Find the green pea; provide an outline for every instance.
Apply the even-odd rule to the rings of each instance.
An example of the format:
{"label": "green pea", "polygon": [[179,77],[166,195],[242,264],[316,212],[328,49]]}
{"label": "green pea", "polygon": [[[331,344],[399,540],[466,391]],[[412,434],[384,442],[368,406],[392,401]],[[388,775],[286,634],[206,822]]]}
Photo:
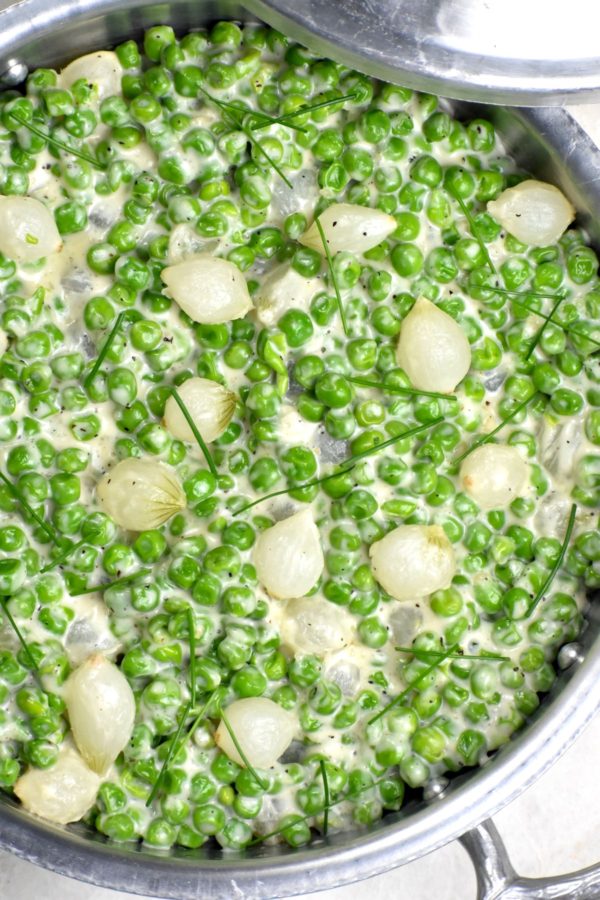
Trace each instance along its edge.
{"label": "green pea", "polygon": [[361,620],[358,626],[358,635],[362,643],[371,648],[376,649],[383,647],[388,640],[388,629],[378,617],[374,616],[370,616]]}
{"label": "green pea", "polygon": [[255,413],[258,418],[272,418],[278,414],[281,401],[277,389],[275,385],[264,383],[252,385],[246,399],[246,406]]}
{"label": "green pea", "polygon": [[446,752],[447,738],[443,731],[437,727],[432,725],[419,728],[413,735],[411,741],[412,748],[419,756],[432,763],[440,761]]}
{"label": "green pea", "polygon": [[474,348],[472,352],[471,367],[477,371],[487,371],[496,367],[500,364],[502,357],[502,348],[492,338],[484,337],[482,345]]}
{"label": "green pea", "polygon": [[572,281],[576,284],[584,284],[589,282],[596,276],[598,269],[598,259],[595,253],[591,248],[583,246],[576,246],[567,254],[567,271]]}
{"label": "green pea", "polygon": [[343,376],[335,373],[325,373],[317,378],[314,387],[316,398],[322,403],[331,408],[336,409],[346,407],[352,398],[353,392],[351,385]]}
{"label": "green pea", "polygon": [[463,607],[463,600],[460,591],[455,588],[451,587],[446,589],[436,591],[431,597],[430,602],[432,610],[438,615],[444,617],[452,617],[459,614]]}
{"label": "green pea", "polygon": [[7,557],[0,560],[0,594],[7,596],[14,594],[18,589],[22,587],[26,577],[26,569],[22,559]]}
{"label": "green pea", "polygon": [[254,666],[245,666],[234,674],[231,683],[232,687],[238,696],[243,697],[250,697],[261,696],[265,691],[267,687],[267,680],[263,674]]}
{"label": "green pea", "polygon": [[452,125],[452,121],[449,115],[441,111],[436,111],[425,120],[422,127],[425,138],[430,142],[436,142],[448,137],[451,131]]}
{"label": "green pea", "polygon": [[550,403],[554,411],[560,415],[575,415],[582,410],[584,403],[583,397],[578,393],[566,388],[559,388],[551,395]]}
{"label": "green pea", "polygon": [[108,815],[101,815],[96,821],[97,828],[112,840],[119,841],[129,841],[136,835],[136,827],[130,815],[123,812],[118,812]]}
{"label": "green pea", "polygon": [[302,387],[309,389],[313,387],[317,378],[324,373],[325,366],[323,360],[319,357],[311,355],[302,357],[296,362],[293,372],[294,378]]}
{"label": "green pea", "polygon": [[289,679],[293,685],[304,688],[312,686],[318,680],[322,665],[321,661],[315,656],[308,655],[293,659],[289,667]]}
{"label": "green pea", "polygon": [[360,182],[365,181],[372,176],[374,166],[371,155],[367,151],[356,147],[352,147],[343,152],[342,158],[342,162],[349,176],[356,181]]}
{"label": "green pea", "polygon": [[36,768],[47,769],[56,763],[58,756],[58,748],[53,742],[37,739],[39,740],[33,740],[26,744],[23,749],[24,755],[28,763]]}
{"label": "green pea", "polygon": [[122,367],[117,367],[109,373],[107,380],[107,386],[109,395],[112,401],[121,406],[127,406],[135,400],[138,388],[135,374],[129,369]]}
{"label": "green pea", "polygon": [[299,446],[290,448],[281,455],[281,466],[284,473],[288,479],[294,482],[303,482],[313,477],[317,470],[317,461],[313,452],[309,449],[304,447]]}
{"label": "green pea", "polygon": [[456,748],[466,765],[476,765],[486,748],[486,738],[482,732],[474,729],[466,729],[460,735],[456,744]]}
{"label": "green pea", "polygon": [[356,488],[345,498],[344,504],[347,514],[354,519],[364,519],[368,518],[374,514],[378,507],[377,501],[373,495],[364,489]]}
{"label": "green pea", "polygon": [[[236,763],[220,752],[214,760],[211,766],[211,771],[215,778],[223,784],[230,784],[234,782],[239,774],[241,768]],[[203,830],[196,821],[196,814],[194,814],[194,819],[196,827],[201,831]]]}
{"label": "green pea", "polygon": [[459,166],[449,166],[444,173],[444,187],[452,197],[458,197],[464,200],[468,199],[475,190],[475,179],[468,171]]}
{"label": "green pea", "polygon": [[410,176],[415,182],[425,185],[430,188],[435,188],[442,182],[443,176],[443,171],[441,166],[435,158],[429,155],[422,155],[413,162],[410,168]]}
{"label": "green pea", "polygon": [[306,343],[312,337],[314,329],[310,317],[303,311],[294,309],[290,309],[279,319],[278,326],[285,335],[289,346],[295,348],[299,347]]}
{"label": "green pea", "polygon": [[396,272],[403,277],[408,278],[412,277],[420,272],[423,266],[423,255],[417,244],[407,243],[399,243],[393,249],[390,256],[392,264]]}
{"label": "green pea", "polygon": [[50,477],[50,485],[52,497],[55,502],[61,506],[70,504],[75,502],[79,499],[81,491],[81,485],[79,480],[75,474],[65,473],[60,473]]}
{"label": "green pea", "polygon": [[495,143],[495,133],[494,126],[489,121],[482,119],[474,119],[467,125],[467,133],[471,147],[474,151],[487,153],[494,149]]}

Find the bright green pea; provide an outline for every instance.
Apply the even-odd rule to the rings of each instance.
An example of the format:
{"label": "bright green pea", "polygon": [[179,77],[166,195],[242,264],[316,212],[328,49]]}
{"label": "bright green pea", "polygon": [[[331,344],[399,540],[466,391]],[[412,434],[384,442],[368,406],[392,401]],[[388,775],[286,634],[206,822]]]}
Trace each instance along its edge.
{"label": "bright green pea", "polygon": [[351,400],[353,395],[353,391],[349,382],[341,375],[334,373],[325,373],[317,378],[314,387],[316,398],[322,403],[333,409],[338,409],[347,406]]}
{"label": "bright green pea", "polygon": [[576,284],[584,284],[590,282],[598,272],[598,259],[595,253],[591,248],[583,246],[576,246],[567,254],[567,271],[572,281]]}
{"label": "bright green pea", "polygon": [[60,505],[67,505],[75,502],[79,499],[81,491],[81,485],[79,480],[75,474],[61,473],[52,476],[50,479],[50,485],[52,497],[55,502]]}
{"label": "bright green pea", "polygon": [[356,147],[352,147],[343,152],[342,158],[342,162],[349,176],[356,181],[360,182],[365,181],[370,178],[373,172],[373,161],[371,156],[367,151]]}
{"label": "bright green pea", "polygon": [[313,477],[316,473],[317,469],[317,461],[313,452],[308,448],[299,446],[290,448],[280,455],[281,469],[288,479],[296,483],[306,481]]}
{"label": "bright green pea", "polygon": [[460,166],[449,166],[444,173],[444,187],[452,197],[458,197],[464,200],[471,196],[475,189],[475,179],[470,173]]}
{"label": "bright green pea", "polygon": [[566,388],[559,388],[551,395],[550,403],[554,411],[560,415],[575,415],[582,410],[584,403],[583,397],[578,393]]}
{"label": "bright green pea", "polygon": [[442,182],[443,176],[443,171],[441,166],[435,158],[429,155],[422,155],[413,162],[410,168],[410,176],[413,181],[431,188],[435,188]]}
{"label": "bright green pea", "polygon": [[477,371],[487,371],[496,367],[500,364],[502,357],[502,350],[499,344],[495,342],[492,338],[484,337],[481,346],[476,346],[472,351],[471,367]]}
{"label": "bright green pea", "polygon": [[104,275],[111,274],[114,270],[118,256],[118,251],[116,247],[107,242],[102,243],[93,244],[88,251],[86,256],[87,264],[93,272]]}
{"label": "bright green pea", "polygon": [[279,319],[278,326],[285,335],[288,345],[293,348],[299,347],[306,343],[312,336],[314,330],[310,316],[301,310],[291,309],[285,312],[283,316]]}
{"label": "bright green pea", "polygon": [[54,765],[58,757],[58,747],[51,741],[39,740],[33,740],[26,744],[23,749],[25,758],[29,764],[37,768],[46,769]]}
{"label": "bright green pea", "polygon": [[361,620],[358,626],[358,635],[362,643],[371,648],[376,649],[383,647],[389,637],[387,628],[379,618],[375,616],[370,616]]}
{"label": "bright green pea", "polygon": [[423,266],[423,255],[417,244],[407,243],[400,243],[395,246],[392,251],[390,256],[392,264],[396,272],[403,277],[408,278],[412,277],[420,272]]}
{"label": "bright green pea", "polygon": [[233,689],[239,697],[252,697],[261,696],[265,691],[267,687],[267,680],[263,674],[254,666],[245,666],[234,674],[231,683]]}

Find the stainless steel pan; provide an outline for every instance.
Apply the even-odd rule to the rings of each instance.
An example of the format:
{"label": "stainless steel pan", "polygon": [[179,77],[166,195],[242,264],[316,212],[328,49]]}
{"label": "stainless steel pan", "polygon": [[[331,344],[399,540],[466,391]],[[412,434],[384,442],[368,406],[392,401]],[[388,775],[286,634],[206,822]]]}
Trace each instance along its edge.
{"label": "stainless steel pan", "polygon": [[[197,851],[162,852],[114,844],[81,825],[57,827],[28,815],[7,797],[0,797],[0,845],[35,863],[66,875],[112,888],[177,900],[231,900],[289,896],[356,881],[411,861],[459,837],[474,860],[481,898],[591,899],[600,895],[600,866],[563,878],[538,880],[520,879],[512,870],[494,826],[486,820],[540,777],[575,739],[600,707],[600,613],[591,608],[581,642],[563,648],[558,659],[562,672],[550,694],[520,734],[497,753],[489,765],[434,784],[423,802],[415,802],[369,828],[332,836],[299,850],[264,846],[238,854],[204,847]],[[5,84],[19,84],[29,68],[60,63],[95,48],[106,47],[133,36],[152,24],[169,23],[182,32],[221,17],[250,18],[257,14],[282,26],[281,11],[273,12],[265,0],[247,0],[244,8],[225,0],[174,0],[159,4],[138,0],[23,0],[5,8],[0,0],[0,72]],[[485,114],[494,118],[512,154],[530,171],[561,184],[576,206],[593,239],[600,244],[600,152],[568,113],[561,109],[509,110],[454,104],[457,116]],[[296,7],[310,6],[312,0],[297,0]]]}

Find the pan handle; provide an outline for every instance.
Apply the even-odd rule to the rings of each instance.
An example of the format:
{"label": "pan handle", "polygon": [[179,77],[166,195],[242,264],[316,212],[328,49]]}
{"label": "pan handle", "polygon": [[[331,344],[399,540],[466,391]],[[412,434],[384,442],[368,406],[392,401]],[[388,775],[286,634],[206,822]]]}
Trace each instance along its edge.
{"label": "pan handle", "polygon": [[573,873],[545,878],[527,878],[519,876],[511,864],[506,848],[498,831],[492,820],[486,820],[479,825],[467,832],[459,839],[469,855],[475,869],[478,889],[477,900],[589,900],[600,897],[600,863]]}

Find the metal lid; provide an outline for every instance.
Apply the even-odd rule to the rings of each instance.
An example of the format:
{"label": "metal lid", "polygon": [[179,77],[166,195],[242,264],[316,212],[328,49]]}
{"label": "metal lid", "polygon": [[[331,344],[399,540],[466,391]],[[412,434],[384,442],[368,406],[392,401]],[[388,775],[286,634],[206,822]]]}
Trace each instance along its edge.
{"label": "metal lid", "polygon": [[557,105],[572,100],[600,100],[600,47],[597,36],[600,14],[597,0],[413,0],[250,0],[249,4],[263,19],[306,45],[369,74],[390,81],[455,98],[518,105]]}

